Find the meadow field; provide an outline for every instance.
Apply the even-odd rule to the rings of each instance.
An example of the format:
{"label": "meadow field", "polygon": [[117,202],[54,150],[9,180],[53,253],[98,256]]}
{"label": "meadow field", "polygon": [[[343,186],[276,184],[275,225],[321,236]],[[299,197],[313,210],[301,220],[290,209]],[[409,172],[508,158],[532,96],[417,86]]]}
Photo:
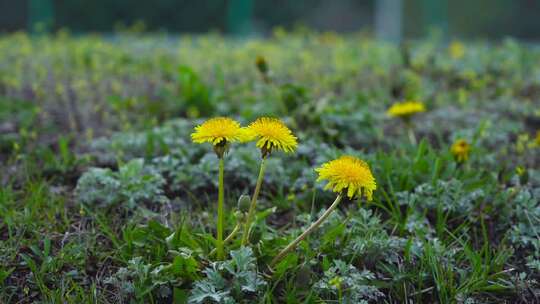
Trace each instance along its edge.
{"label": "meadow field", "polygon": [[0,303],[540,303],[540,47],[508,39],[494,42],[429,39],[408,41],[398,45],[378,41],[363,33],[353,34],[316,33],[304,30],[289,32],[277,29],[269,38],[236,38],[210,34],[178,37],[162,34],[73,35],[63,31],[50,35],[8,34],[0,38]]}

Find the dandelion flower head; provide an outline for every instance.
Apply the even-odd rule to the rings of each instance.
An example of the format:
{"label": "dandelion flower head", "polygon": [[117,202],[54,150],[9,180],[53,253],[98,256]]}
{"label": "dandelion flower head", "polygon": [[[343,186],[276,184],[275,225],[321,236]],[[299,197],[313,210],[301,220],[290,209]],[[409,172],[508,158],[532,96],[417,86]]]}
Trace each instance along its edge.
{"label": "dandelion flower head", "polygon": [[459,139],[455,141],[451,147],[451,152],[454,156],[458,162],[463,162],[467,160],[469,156],[470,150],[470,146],[468,142],[463,139]]}
{"label": "dandelion flower head", "polygon": [[325,187],[325,189],[332,189],[332,191],[339,193],[346,191],[349,198],[352,198],[356,195],[360,196],[363,194],[368,200],[372,200],[372,194],[375,189],[376,191],[376,181],[367,163],[353,156],[346,155],[336,159],[325,163],[320,167],[315,170],[319,175],[317,181],[327,180],[328,182]]}
{"label": "dandelion flower head", "polygon": [[448,50],[451,58],[456,59],[461,59],[465,54],[465,48],[464,44],[458,41],[452,41],[454,42],[450,43]]}
{"label": "dandelion flower head", "polygon": [[270,152],[273,149],[283,150],[285,152],[292,152],[298,147],[297,139],[289,128],[279,119],[267,117],[261,117],[250,124],[247,128],[250,139],[257,139],[256,146],[262,150]]}
{"label": "dandelion flower head", "polygon": [[191,135],[192,141],[196,143],[200,143],[211,142],[214,146],[219,145],[223,145],[230,142],[245,141],[247,136],[246,128],[242,128],[238,122],[230,118],[224,117],[217,117],[208,120],[201,124],[195,127],[195,131]]}
{"label": "dandelion flower head", "polygon": [[387,114],[390,116],[395,117],[408,118],[416,114],[421,112],[425,112],[425,107],[423,103],[416,101],[407,101],[395,103],[388,109]]}

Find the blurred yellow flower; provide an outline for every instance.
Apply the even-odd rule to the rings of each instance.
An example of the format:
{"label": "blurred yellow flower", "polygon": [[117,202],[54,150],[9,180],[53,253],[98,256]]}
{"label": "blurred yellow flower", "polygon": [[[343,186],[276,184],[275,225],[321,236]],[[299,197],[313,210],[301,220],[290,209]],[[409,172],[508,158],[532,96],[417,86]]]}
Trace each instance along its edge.
{"label": "blurred yellow flower", "polygon": [[335,276],[337,277],[332,278],[329,282],[330,285],[337,289],[340,289],[342,287],[343,279],[339,276]]}
{"label": "blurred yellow flower", "polygon": [[536,133],[536,136],[535,141],[536,145],[540,147],[540,131],[539,129]]}
{"label": "blurred yellow flower", "polygon": [[247,133],[244,127],[243,129],[238,122],[230,118],[224,117],[216,117],[206,121],[202,124],[195,127],[195,132],[191,134],[192,142],[198,143],[211,142],[214,146],[219,145],[224,145],[230,142],[243,141],[247,139]]}
{"label": "blurred yellow flower", "polygon": [[388,109],[387,114],[393,117],[398,117],[407,119],[416,114],[421,112],[425,112],[425,107],[423,103],[416,101],[407,101],[395,103]]}
{"label": "blurred yellow flower", "polygon": [[451,58],[456,59],[461,59],[465,54],[465,48],[464,44],[458,41],[454,41],[450,43],[448,50]]}
{"label": "blurred yellow flower", "polygon": [[255,62],[255,64],[257,68],[261,74],[267,74],[268,70],[268,65],[266,59],[262,56],[257,56]]}
{"label": "blurred yellow flower", "polygon": [[296,136],[294,136],[291,130],[279,119],[267,117],[261,117],[250,124],[247,128],[250,139],[258,139],[256,146],[265,154],[270,153],[274,149],[282,150],[285,152],[293,152],[298,145]]}
{"label": "blurred yellow flower", "polygon": [[515,145],[516,151],[520,154],[524,153],[527,149],[531,148],[534,144],[534,143],[531,139],[528,133],[523,133],[518,135]]}
{"label": "blurred yellow flower", "polygon": [[323,165],[315,170],[319,175],[317,181],[327,180],[328,182],[324,189],[332,189],[332,191],[339,193],[346,191],[349,198],[352,198],[356,195],[360,196],[363,194],[368,200],[372,200],[372,194],[375,189],[376,191],[376,182],[367,163],[353,156],[346,155],[339,158],[323,164]]}
{"label": "blurred yellow flower", "polygon": [[468,142],[463,139],[459,139],[455,141],[451,147],[451,152],[454,156],[458,162],[463,162],[467,160],[468,160],[469,155],[470,151],[470,146]]}

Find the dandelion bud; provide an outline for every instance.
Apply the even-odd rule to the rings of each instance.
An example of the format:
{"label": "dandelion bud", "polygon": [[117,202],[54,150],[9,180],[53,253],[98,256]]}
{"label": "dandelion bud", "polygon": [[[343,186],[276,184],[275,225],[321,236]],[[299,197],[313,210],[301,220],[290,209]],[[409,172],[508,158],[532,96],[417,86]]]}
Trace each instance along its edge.
{"label": "dandelion bud", "polygon": [[244,194],[239,197],[237,205],[239,211],[244,212],[248,212],[250,207],[251,201],[250,196]]}
{"label": "dandelion bud", "polygon": [[516,172],[519,178],[520,184],[523,185],[527,184],[527,183],[529,179],[529,174],[527,169],[521,166],[519,166],[516,168]]}
{"label": "dandelion bud", "polygon": [[266,75],[268,72],[268,65],[265,58],[261,56],[257,56],[256,61],[255,59],[255,64],[258,70],[261,74]]}
{"label": "dandelion bud", "polygon": [[236,210],[233,215],[233,216],[238,222],[242,221],[244,217],[244,213],[238,210]]}

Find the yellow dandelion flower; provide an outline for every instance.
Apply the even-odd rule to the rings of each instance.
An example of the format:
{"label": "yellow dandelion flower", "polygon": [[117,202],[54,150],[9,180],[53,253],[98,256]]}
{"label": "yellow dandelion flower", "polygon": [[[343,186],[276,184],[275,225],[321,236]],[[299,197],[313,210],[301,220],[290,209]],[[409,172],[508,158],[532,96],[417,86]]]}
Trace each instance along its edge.
{"label": "yellow dandelion flower", "polygon": [[402,102],[395,103],[388,109],[387,114],[390,116],[394,117],[409,118],[415,114],[422,112],[425,112],[425,107],[423,103],[416,101],[408,101]]}
{"label": "yellow dandelion flower", "polygon": [[291,130],[279,119],[267,117],[261,117],[254,121],[247,127],[249,135],[252,139],[258,139],[256,145],[265,154],[270,153],[274,149],[282,150],[285,152],[293,152],[298,145],[296,136],[294,136]]}
{"label": "yellow dandelion flower", "polygon": [[458,41],[453,41],[449,46],[448,50],[451,58],[456,59],[461,59],[465,54],[465,48],[464,44]]}
{"label": "yellow dandelion flower", "polygon": [[332,191],[339,193],[346,191],[349,198],[352,198],[356,195],[361,196],[362,194],[369,200],[371,200],[373,191],[376,190],[376,181],[367,163],[353,156],[344,155],[339,158],[323,164],[322,166],[316,169],[319,175],[317,181],[327,180],[328,182],[324,189],[332,189]]}
{"label": "yellow dandelion flower", "polygon": [[455,141],[451,147],[451,152],[454,156],[458,162],[462,162],[467,161],[469,156],[470,150],[470,146],[468,142],[463,139],[459,139]]}
{"label": "yellow dandelion flower", "polygon": [[211,142],[214,146],[219,145],[223,145],[230,142],[243,141],[246,139],[247,133],[244,127],[243,129],[238,122],[230,118],[224,117],[216,117],[206,121],[202,124],[195,127],[195,132],[191,134],[192,141],[196,143],[200,143]]}
{"label": "yellow dandelion flower", "polygon": [[536,145],[540,147],[540,131],[539,129],[536,133],[536,136],[535,141]]}

